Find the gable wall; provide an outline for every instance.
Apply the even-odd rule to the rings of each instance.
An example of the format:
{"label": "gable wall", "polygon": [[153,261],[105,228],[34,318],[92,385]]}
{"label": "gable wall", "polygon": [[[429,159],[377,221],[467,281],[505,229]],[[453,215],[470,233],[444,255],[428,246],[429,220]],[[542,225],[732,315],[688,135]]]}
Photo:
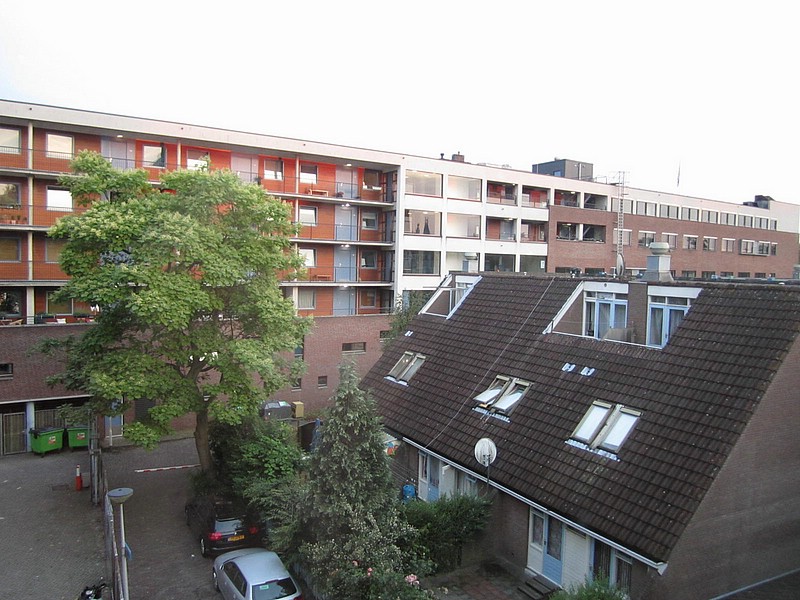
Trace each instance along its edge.
{"label": "gable wall", "polygon": [[800,459],[800,436],[796,433],[800,419],[800,403],[797,398],[800,376],[796,366],[800,360],[800,342],[796,341],[769,389],[672,553],[667,571],[656,583],[652,598],[657,600],[671,598],[707,598],[742,588],[800,567]]}

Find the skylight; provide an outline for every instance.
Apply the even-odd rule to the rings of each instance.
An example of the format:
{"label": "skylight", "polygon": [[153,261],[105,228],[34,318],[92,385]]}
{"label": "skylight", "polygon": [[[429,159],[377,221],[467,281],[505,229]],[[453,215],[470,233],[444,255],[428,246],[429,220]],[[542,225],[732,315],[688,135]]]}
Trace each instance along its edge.
{"label": "skylight", "polygon": [[500,375],[498,375],[490,387],[474,398],[479,407],[483,409],[508,414],[515,407],[518,402],[524,395],[530,385],[528,381],[523,381],[517,378]]}
{"label": "skylight", "polygon": [[596,400],[589,408],[572,435],[572,439],[584,443],[590,450],[599,448],[611,452],[617,452],[629,435],[642,413],[618,404],[614,405]]}
{"label": "skylight", "polygon": [[387,377],[402,383],[407,383],[414,375],[424,362],[426,358],[424,355],[414,352],[405,352],[390,371]]}

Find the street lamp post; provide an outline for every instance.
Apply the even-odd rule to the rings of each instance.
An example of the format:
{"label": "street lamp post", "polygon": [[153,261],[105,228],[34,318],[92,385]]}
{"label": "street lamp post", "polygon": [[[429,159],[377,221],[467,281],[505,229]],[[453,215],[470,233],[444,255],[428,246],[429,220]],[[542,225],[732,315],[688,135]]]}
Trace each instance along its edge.
{"label": "street lamp post", "polygon": [[120,515],[120,529],[121,557],[122,596],[122,600],[129,600],[128,579],[127,558],[125,537],[124,514],[123,504],[134,494],[132,488],[117,488],[108,492],[108,497],[112,504],[119,505]]}

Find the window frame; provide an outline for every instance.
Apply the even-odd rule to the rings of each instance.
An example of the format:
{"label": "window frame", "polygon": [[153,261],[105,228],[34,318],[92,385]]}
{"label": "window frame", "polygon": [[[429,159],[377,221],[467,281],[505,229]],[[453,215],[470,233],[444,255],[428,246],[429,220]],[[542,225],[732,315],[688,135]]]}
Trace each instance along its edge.
{"label": "window frame", "polygon": [[481,408],[506,415],[510,414],[526,394],[532,384],[519,378],[505,375],[497,375],[490,386],[473,398],[476,403]]}
{"label": "window frame", "polygon": [[599,449],[616,454],[630,435],[642,414],[642,412],[624,405],[595,400],[589,407],[569,438],[585,444],[592,450]]}
{"label": "window frame", "polygon": [[[21,184],[17,182],[0,180],[0,188],[7,186],[5,191],[0,197],[0,208],[18,209],[21,208],[21,192],[22,194]],[[16,202],[12,202],[8,192],[13,188],[16,188]]]}
{"label": "window frame", "polygon": [[[298,221],[301,225],[310,227],[314,227],[318,225],[318,209],[316,206],[300,205],[298,208]],[[313,213],[313,221],[304,220],[303,216],[304,212],[309,213]]]}
{"label": "window frame", "polygon": [[[0,126],[0,154],[20,155],[22,151],[22,130],[12,127]],[[16,145],[5,145],[1,143],[4,141],[13,141],[16,137]],[[11,134],[7,140],[3,140],[2,132],[8,132]]]}
{"label": "window frame", "polygon": [[[297,310],[314,310],[316,307],[316,290],[309,288],[298,288],[297,305]],[[310,301],[304,305],[301,300],[303,294],[310,295]],[[309,298],[304,298],[308,300]]]}
{"label": "window frame", "polygon": [[377,210],[362,210],[361,215],[361,228],[365,230],[378,230],[378,222],[379,218]]}
{"label": "window frame", "polygon": [[422,353],[410,351],[406,351],[398,360],[389,372],[386,377],[399,383],[407,384],[418,371],[424,363],[427,357]]}
{"label": "window frame", "polygon": [[12,247],[16,244],[16,259],[8,258],[3,258],[3,253],[0,251],[0,263],[17,263],[21,262],[21,248],[22,246],[20,237],[13,235],[0,235],[0,241],[6,241],[8,244],[8,251],[13,251]]}
{"label": "window frame", "polygon": [[367,349],[366,342],[361,341],[359,342],[343,342],[341,345],[341,350],[342,354],[362,354],[366,353]]}
{"label": "window frame", "polygon": [[[74,209],[74,201],[70,191],[66,188],[58,186],[47,186],[46,191],[46,210],[57,212],[72,212]],[[69,198],[69,206],[63,205],[63,198],[67,197]],[[54,200],[62,200],[58,202]]]}
{"label": "window frame", "polygon": [[9,380],[13,379],[13,363],[8,362],[0,363],[0,380]]}
{"label": "window frame", "polygon": [[[145,168],[156,168],[161,169],[166,168],[168,157],[168,151],[165,144],[147,143],[142,143],[142,166]],[[157,149],[159,152],[159,157],[155,160],[148,160],[147,155],[149,150],[153,149]]]}
{"label": "window frame", "polygon": [[[74,156],[74,136],[62,133],[52,132],[46,132],[45,139],[45,154],[46,158],[65,160],[71,160]],[[60,144],[63,143],[68,150],[61,149]]]}
{"label": "window frame", "polygon": [[[283,181],[284,177],[284,161],[279,158],[264,158],[263,169],[263,177],[268,180],[275,181]],[[271,166],[276,168],[267,168]]]}
{"label": "window frame", "polygon": [[299,256],[303,257],[304,263],[305,268],[313,268],[317,266],[317,250],[314,248],[298,248],[297,251]]}
{"label": "window frame", "polygon": [[318,165],[314,164],[302,164],[301,162],[299,174],[299,181],[301,184],[316,185],[318,182]]}

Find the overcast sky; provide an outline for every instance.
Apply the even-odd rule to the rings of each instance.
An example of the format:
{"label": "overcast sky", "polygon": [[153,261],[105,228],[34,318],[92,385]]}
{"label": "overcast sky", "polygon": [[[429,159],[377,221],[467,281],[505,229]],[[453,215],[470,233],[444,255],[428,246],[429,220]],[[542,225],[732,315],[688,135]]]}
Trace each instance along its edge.
{"label": "overcast sky", "polygon": [[319,1],[231,0],[215,2],[0,0],[0,98],[225,128],[434,157],[461,152],[469,162],[505,163],[521,170],[556,157],[593,162],[595,175],[615,180],[624,172],[627,185],[741,203],[758,194],[800,204],[799,163],[800,11],[790,1],[645,1],[523,0],[482,2],[426,0]]}

